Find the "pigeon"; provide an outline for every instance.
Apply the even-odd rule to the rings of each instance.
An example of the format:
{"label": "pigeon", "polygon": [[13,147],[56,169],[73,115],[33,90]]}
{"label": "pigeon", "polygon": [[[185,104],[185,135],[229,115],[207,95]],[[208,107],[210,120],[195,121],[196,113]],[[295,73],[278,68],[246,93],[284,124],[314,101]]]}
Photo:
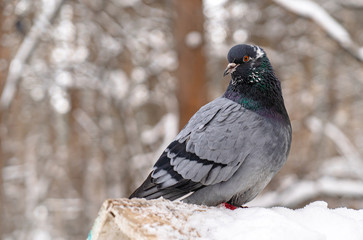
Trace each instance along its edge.
{"label": "pigeon", "polygon": [[226,91],[223,95],[210,102],[198,110],[175,138],[163,152],[155,164],[151,172],[139,188],[129,198],[136,198],[155,199],[161,197],[171,200],[179,200],[187,203],[211,206],[215,206],[223,203],[239,207],[255,198],[257,194],[261,192],[286,161],[290,150],[292,135],[290,120],[284,104],[280,83],[264,50],[260,46],[245,44],[239,44],[231,48],[227,56],[228,64],[223,76],[230,74],[231,79]]}

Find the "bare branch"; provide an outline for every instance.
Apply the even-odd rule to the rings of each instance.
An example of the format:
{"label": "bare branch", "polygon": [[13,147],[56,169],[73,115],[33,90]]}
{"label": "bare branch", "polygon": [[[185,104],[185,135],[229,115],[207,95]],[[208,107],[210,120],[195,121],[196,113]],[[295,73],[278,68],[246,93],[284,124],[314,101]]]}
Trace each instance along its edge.
{"label": "bare branch", "polygon": [[344,7],[355,9],[363,9],[363,1],[361,0],[342,0],[337,3],[341,5]]}
{"label": "bare branch", "polygon": [[352,40],[350,35],[346,29],[338,22],[323,8],[313,1],[309,0],[297,0],[293,1],[287,0],[273,0],[274,2],[297,15],[304,17],[309,18],[322,27],[327,34],[334,40],[344,49],[359,61],[363,62],[363,47],[360,47]]}
{"label": "bare branch", "polygon": [[12,101],[16,91],[17,86],[26,63],[39,42],[39,38],[43,35],[48,25],[52,22],[59,11],[61,7],[65,0],[56,0],[53,5],[46,1],[43,2],[43,10],[39,17],[36,20],[34,24],[30,30],[28,35],[26,36],[13,59],[10,64],[8,73],[5,85],[0,100],[0,106],[3,110],[7,109],[10,105]]}
{"label": "bare branch", "polygon": [[361,198],[363,197],[363,182],[358,180],[353,180],[341,179],[330,177],[325,176],[315,181],[311,180],[306,180],[294,179],[293,182],[289,183],[289,187],[281,191],[271,192],[263,195],[257,198],[251,202],[251,206],[273,206],[280,205],[288,207],[296,207],[300,204],[303,204],[304,202],[312,200],[317,197],[322,196],[344,197]]}
{"label": "bare branch", "polygon": [[98,126],[86,112],[80,109],[78,109],[74,112],[74,116],[79,125],[87,132],[90,137],[95,138],[98,136],[100,131]]}
{"label": "bare branch", "polygon": [[362,159],[358,150],[354,146],[354,145],[344,133],[334,124],[329,122],[324,125],[322,121],[316,117],[310,117],[306,122],[309,129],[313,132],[317,133],[322,131],[323,133],[335,143],[340,154],[348,160],[348,163],[353,171],[356,173],[356,177],[363,179],[363,176],[361,170],[363,168]]}

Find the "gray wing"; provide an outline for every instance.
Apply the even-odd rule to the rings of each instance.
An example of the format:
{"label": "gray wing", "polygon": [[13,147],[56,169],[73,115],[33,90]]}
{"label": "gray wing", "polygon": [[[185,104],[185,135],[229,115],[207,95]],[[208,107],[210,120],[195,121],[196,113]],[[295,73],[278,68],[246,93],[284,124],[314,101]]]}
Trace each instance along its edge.
{"label": "gray wing", "polygon": [[156,163],[152,172],[140,188],[133,193],[130,197],[144,197],[150,199],[162,196],[172,200],[203,187],[219,183],[230,179],[253,149],[253,145],[258,144],[251,141],[251,137],[257,132],[261,135],[263,123],[263,119],[260,115],[245,109],[239,104],[225,98],[221,97],[202,107],[190,120],[184,128],[167,148]]}
{"label": "gray wing", "polygon": [[239,104],[225,98],[219,98],[204,107],[196,114],[193,117],[182,131],[178,135],[175,140],[186,145],[184,150],[208,161],[203,161],[195,162],[178,156],[176,152],[171,149],[168,150],[172,168],[183,177],[196,182],[200,182],[204,185],[212,185],[223,181],[227,181],[237,170],[249,154],[252,149],[251,136],[257,131],[263,131],[260,127],[262,126],[263,120],[260,115],[245,109]]}

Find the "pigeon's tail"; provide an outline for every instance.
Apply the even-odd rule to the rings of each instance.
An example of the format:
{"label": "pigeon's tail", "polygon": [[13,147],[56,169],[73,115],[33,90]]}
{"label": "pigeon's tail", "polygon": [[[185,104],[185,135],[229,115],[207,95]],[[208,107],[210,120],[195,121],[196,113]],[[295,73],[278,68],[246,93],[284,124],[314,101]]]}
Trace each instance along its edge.
{"label": "pigeon's tail", "polygon": [[129,198],[135,198],[156,199],[162,197],[172,201],[178,199],[182,199],[188,196],[197,190],[204,187],[201,183],[194,182],[188,179],[183,179],[174,185],[170,186],[171,187],[162,188],[160,184],[154,183],[150,173],[147,178],[139,188],[135,190],[135,192],[131,194]]}
{"label": "pigeon's tail", "polygon": [[175,200],[184,196],[184,195],[188,194],[188,192],[175,188],[170,188],[160,189],[156,184],[152,182],[151,173],[149,175],[142,185],[131,194],[129,198],[136,198],[155,199],[161,197],[171,200]]}

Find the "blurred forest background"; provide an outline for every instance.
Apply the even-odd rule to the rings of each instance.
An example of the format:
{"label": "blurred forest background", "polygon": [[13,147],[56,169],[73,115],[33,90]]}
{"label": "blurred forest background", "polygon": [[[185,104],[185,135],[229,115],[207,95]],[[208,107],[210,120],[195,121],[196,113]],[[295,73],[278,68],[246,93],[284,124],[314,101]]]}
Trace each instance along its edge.
{"label": "blurred forest background", "polygon": [[288,162],[263,193],[249,205],[300,207],[313,200],[325,200],[333,207],[363,208],[363,47],[363,0],[259,0],[255,1],[229,0],[185,0],[181,1],[159,0],[3,0],[0,4],[0,139],[1,239],[85,239],[103,201],[108,198],[127,197],[143,179],[162,151],[196,110],[209,101],[223,94],[229,80],[221,77],[227,64],[226,55],[232,45],[248,42],[262,46],[267,53],[282,83],[285,101],[293,126],[293,144]]}

